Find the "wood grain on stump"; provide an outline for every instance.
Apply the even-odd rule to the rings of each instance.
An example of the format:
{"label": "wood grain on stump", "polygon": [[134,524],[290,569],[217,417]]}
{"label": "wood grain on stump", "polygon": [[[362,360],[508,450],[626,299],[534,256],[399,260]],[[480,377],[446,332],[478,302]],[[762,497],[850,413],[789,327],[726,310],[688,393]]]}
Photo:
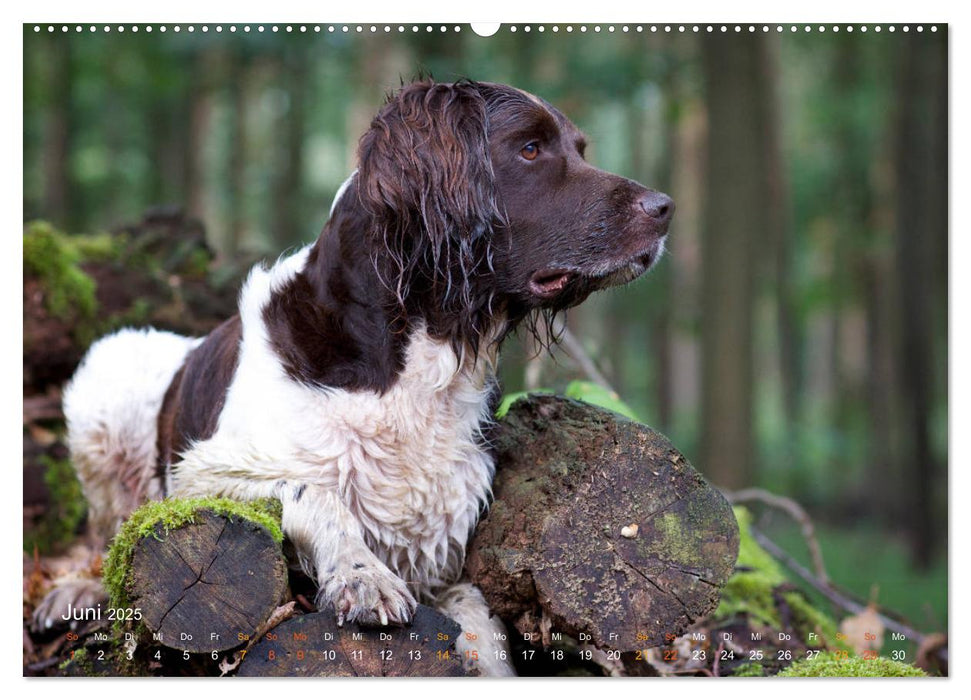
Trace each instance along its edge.
{"label": "wood grain on stump", "polygon": [[603,648],[630,651],[664,644],[666,634],[679,634],[718,605],[719,591],[733,570],[738,550],[738,527],[728,502],[691,467],[665,437],[644,425],[587,404],[552,396],[536,396],[515,402],[494,435],[499,468],[494,484],[495,500],[471,543],[465,571],[483,592],[493,611],[520,630],[548,636],[550,628]]}
{"label": "wood grain on stump", "polygon": [[156,527],[155,536],[142,539],[135,548],[129,577],[132,605],[142,609],[144,623],[152,633],[160,633],[160,642],[166,646],[195,653],[221,651],[239,646],[242,638],[252,634],[265,622],[284,596],[287,584],[286,563],[280,547],[263,527],[243,518],[218,515],[210,511],[200,511],[196,521],[165,533],[161,524]]}
{"label": "wood grain on stump", "polygon": [[334,609],[293,618],[274,628],[249,650],[238,671],[239,676],[405,676],[438,677],[467,675],[454,645],[461,631],[456,622],[432,609],[419,604],[409,627],[366,628],[347,622],[341,627],[337,627]]}

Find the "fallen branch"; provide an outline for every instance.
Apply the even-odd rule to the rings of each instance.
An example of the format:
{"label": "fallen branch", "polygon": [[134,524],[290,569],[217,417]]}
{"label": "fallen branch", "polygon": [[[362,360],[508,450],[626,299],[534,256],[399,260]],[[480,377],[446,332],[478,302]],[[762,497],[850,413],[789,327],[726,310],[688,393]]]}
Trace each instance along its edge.
{"label": "fallen branch", "polygon": [[[837,590],[829,583],[821,580],[803,566],[763,533],[753,526],[750,530],[752,536],[759,545],[771,555],[781,562],[815,590],[840,609],[855,615],[862,613],[867,609],[866,605]],[[882,614],[877,613],[884,626],[891,631],[902,634],[919,646],[924,646],[928,636],[899,621]],[[940,660],[946,663],[948,659],[947,647],[942,647],[936,651]]]}
{"label": "fallen branch", "polygon": [[560,340],[560,345],[565,351],[577,364],[583,373],[592,381],[607,389],[614,394],[619,394],[607,379],[600,371],[580,342],[568,327],[564,327]]}
{"label": "fallen branch", "polygon": [[809,516],[799,503],[792,499],[774,494],[762,489],[752,488],[724,494],[732,504],[745,502],[756,501],[785,512],[799,524],[813,563],[817,579],[829,586],[830,579],[825,569],[821,550],[815,535],[814,526]]}

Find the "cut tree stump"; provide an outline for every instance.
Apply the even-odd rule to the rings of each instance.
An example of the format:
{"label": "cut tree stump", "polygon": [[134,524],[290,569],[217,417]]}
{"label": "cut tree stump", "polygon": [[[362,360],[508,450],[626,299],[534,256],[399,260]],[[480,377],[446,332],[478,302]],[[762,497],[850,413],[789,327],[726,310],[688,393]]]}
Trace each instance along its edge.
{"label": "cut tree stump", "polygon": [[469,549],[465,572],[482,590],[493,612],[536,640],[549,643],[551,630],[606,649],[632,651],[665,644],[667,634],[678,635],[717,606],[720,588],[732,573],[738,550],[738,526],[727,500],[697,473],[667,439],[647,426],[587,404],[552,396],[532,396],[515,402],[494,432],[498,470],[493,489],[495,501],[477,529]]}
{"label": "cut tree stump", "polygon": [[155,526],[153,535],[144,537],[135,544],[127,579],[127,588],[132,607],[141,609],[143,623],[162,645],[192,653],[207,653],[235,648],[257,631],[283,599],[287,589],[287,566],[281,547],[263,526],[242,517],[200,509],[191,522],[167,531],[160,522]]}
{"label": "cut tree stump", "polygon": [[456,622],[432,609],[419,604],[410,625],[405,627],[365,628],[349,622],[338,628],[333,607],[322,612],[299,616],[282,623],[263,636],[248,652],[239,667],[238,676],[384,676],[451,677],[468,675],[454,646],[461,629]]}

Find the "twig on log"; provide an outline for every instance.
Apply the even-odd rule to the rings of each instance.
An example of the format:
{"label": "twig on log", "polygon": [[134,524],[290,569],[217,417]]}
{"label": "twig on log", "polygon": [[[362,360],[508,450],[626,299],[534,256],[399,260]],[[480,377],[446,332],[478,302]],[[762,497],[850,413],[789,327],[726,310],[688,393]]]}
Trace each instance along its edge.
{"label": "twig on log", "polygon": [[276,608],[267,620],[263,623],[252,636],[246,647],[247,651],[262,637],[269,631],[286,621],[297,615],[296,606],[296,601],[290,601]]}
{"label": "twig on log", "polygon": [[812,559],[816,577],[820,581],[826,585],[830,585],[830,579],[826,571],[820,547],[816,538],[814,526],[811,519],[801,505],[792,499],[774,494],[762,489],[754,488],[725,493],[726,498],[733,504],[744,502],[757,501],[785,512],[800,525],[801,531]]}

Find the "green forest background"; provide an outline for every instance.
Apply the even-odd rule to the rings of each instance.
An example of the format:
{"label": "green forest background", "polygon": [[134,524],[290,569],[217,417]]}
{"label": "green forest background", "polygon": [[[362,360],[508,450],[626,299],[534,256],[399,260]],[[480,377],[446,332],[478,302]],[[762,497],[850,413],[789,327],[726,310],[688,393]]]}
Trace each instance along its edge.
{"label": "green forest background", "polygon": [[[280,30],[160,31],[37,32],[24,27],[24,221],[45,220],[70,234],[95,233],[137,221],[149,207],[173,203],[204,222],[206,240],[217,256],[209,274],[220,276],[314,238],[324,224],[335,191],[355,166],[355,143],[390,90],[422,73],[447,82],[461,77],[508,83],[538,94],[568,114],[590,136],[589,161],[670,194],[678,204],[666,255],[652,273],[628,287],[601,294],[569,313],[568,324],[608,383],[642,420],[667,434],[701,472],[726,491],[756,486],[798,500],[815,520],[829,573],[838,584],[907,617],[918,629],[946,629],[948,516],[948,212],[947,31],[805,31],[671,32],[587,26],[503,29],[488,39],[463,28],[344,31]],[[502,376],[506,393],[540,387],[556,389],[585,374],[566,354],[534,357],[526,339],[514,338],[504,349]],[[799,561],[809,562],[797,528],[767,513],[762,521]]]}

